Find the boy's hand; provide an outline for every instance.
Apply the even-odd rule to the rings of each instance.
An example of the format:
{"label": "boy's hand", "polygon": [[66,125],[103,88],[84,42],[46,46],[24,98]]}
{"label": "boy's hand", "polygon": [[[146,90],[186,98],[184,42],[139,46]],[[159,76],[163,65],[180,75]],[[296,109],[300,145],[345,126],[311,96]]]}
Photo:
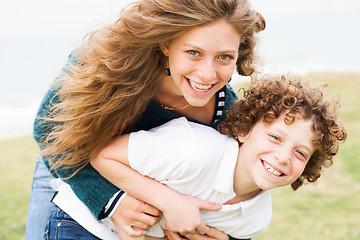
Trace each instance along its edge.
{"label": "boy's hand", "polygon": [[216,204],[201,200],[195,197],[179,194],[176,198],[168,202],[167,207],[163,211],[164,216],[167,222],[167,230],[174,232],[177,232],[184,236],[188,234],[198,234],[196,233],[205,234],[209,228],[208,228],[203,221],[200,214],[200,210],[216,211],[220,209],[221,205]]}

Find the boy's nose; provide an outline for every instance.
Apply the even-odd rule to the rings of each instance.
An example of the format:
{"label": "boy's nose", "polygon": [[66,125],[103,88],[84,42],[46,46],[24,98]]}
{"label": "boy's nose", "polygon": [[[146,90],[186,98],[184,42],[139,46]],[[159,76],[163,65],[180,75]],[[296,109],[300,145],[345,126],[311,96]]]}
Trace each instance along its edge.
{"label": "boy's nose", "polygon": [[280,164],[286,165],[290,163],[290,153],[287,151],[281,150],[279,150],[274,153],[274,156]]}

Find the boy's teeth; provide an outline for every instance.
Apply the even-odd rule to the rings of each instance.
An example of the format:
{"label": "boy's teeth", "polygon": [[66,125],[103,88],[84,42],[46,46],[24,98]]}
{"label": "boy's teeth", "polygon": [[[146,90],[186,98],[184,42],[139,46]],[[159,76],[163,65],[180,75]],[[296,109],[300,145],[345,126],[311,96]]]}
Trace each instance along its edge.
{"label": "boy's teeth", "polygon": [[199,84],[190,80],[191,79],[188,79],[189,83],[193,89],[194,88],[196,90],[201,91],[205,91],[209,90],[212,86],[212,84]]}
{"label": "boy's teeth", "polygon": [[267,171],[271,173],[276,176],[280,176],[282,173],[276,170],[267,163],[263,161],[263,165]]}

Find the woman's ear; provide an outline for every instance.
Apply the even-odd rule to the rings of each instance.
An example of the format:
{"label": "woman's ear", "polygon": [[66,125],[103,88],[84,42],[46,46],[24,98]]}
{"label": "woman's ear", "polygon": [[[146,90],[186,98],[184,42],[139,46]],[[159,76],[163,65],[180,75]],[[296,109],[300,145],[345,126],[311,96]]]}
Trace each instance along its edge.
{"label": "woman's ear", "polygon": [[159,46],[161,50],[166,57],[168,57],[169,48],[169,44],[166,42],[162,42],[164,43],[160,43]]}

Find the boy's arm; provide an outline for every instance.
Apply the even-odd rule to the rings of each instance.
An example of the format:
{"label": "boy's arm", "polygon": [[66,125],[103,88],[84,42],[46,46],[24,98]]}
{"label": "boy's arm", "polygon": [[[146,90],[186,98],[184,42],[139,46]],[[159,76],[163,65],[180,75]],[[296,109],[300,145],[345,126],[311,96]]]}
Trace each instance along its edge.
{"label": "boy's arm", "polygon": [[218,210],[220,206],[189,196],[181,194],[153,179],[142,175],[130,167],[129,163],[128,154],[129,135],[123,135],[116,138],[109,144],[105,147],[95,159],[91,161],[91,165],[103,176],[111,182],[132,196],[152,205],[162,211],[164,216],[167,221],[167,229],[171,231],[178,232],[182,234],[193,233],[198,232],[204,234],[208,228],[203,222],[200,215],[199,209],[208,210]]}

